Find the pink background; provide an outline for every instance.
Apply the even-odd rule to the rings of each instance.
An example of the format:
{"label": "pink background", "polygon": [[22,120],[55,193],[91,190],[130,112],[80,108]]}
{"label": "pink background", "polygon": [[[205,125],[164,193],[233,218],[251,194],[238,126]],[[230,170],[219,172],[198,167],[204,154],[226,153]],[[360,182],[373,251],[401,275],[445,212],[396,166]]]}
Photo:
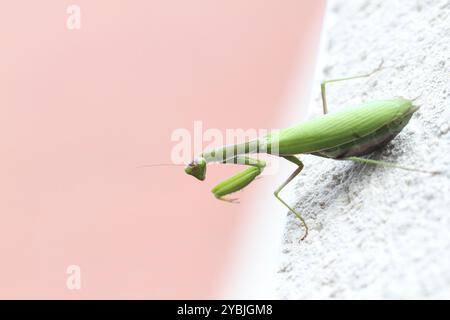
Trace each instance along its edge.
{"label": "pink background", "polygon": [[[214,184],[237,169],[212,167],[204,184],[185,175],[181,167],[135,169],[141,163],[170,162],[171,132],[178,128],[192,129],[194,120],[202,120],[205,128],[272,128],[274,118],[283,112],[281,103],[294,70],[305,71],[304,80],[309,82],[320,30],[324,1],[272,0],[217,0],[103,1],[81,0],[73,1],[49,0],[35,1],[12,0],[3,2],[0,18],[0,263],[0,298],[210,298],[215,296],[231,255],[231,238],[245,213],[240,207],[215,200],[210,191]],[[66,8],[70,3],[81,6],[81,30],[71,31],[66,28]],[[81,266],[81,290],[68,291],[66,268],[73,264]],[[244,202],[250,188],[239,195]]]}

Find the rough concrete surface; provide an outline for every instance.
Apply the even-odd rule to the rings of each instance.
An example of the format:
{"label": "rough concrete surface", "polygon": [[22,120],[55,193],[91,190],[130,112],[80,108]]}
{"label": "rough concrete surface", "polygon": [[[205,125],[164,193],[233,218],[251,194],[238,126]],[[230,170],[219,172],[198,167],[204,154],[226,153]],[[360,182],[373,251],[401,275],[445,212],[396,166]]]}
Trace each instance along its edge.
{"label": "rough concrete surface", "polygon": [[[296,208],[305,216],[311,230],[305,242],[298,241],[303,232],[293,214],[289,214],[283,245],[283,259],[277,275],[277,294],[279,298],[295,299],[312,298],[373,298],[377,299],[404,298],[450,298],[450,43],[450,0],[359,1],[337,0],[328,3],[323,34],[325,38],[319,63],[323,79],[359,74],[374,69],[383,58],[386,68],[369,78],[331,84],[327,88],[330,112],[351,105],[356,105],[364,101],[402,96],[410,99],[422,94],[414,104],[421,106],[404,130],[385,148],[372,154],[371,158],[417,167],[443,170],[444,174],[432,175],[382,167],[322,159],[310,156],[301,156],[306,168],[293,183],[291,201],[297,202]],[[314,117],[320,113],[319,83],[314,89]]]}

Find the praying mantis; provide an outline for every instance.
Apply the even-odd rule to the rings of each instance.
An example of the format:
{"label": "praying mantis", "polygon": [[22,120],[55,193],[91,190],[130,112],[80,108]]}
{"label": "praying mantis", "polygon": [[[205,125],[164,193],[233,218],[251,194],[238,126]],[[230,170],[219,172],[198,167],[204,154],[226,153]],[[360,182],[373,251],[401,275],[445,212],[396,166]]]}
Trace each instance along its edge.
{"label": "praying mantis", "polygon": [[323,109],[323,115],[308,121],[280,130],[276,133],[243,143],[219,147],[201,154],[185,167],[185,173],[193,176],[199,180],[205,180],[207,164],[212,162],[231,163],[250,166],[249,168],[221,182],[213,188],[212,192],[217,199],[234,203],[238,199],[229,199],[224,197],[244,188],[257,178],[262,172],[266,165],[265,161],[252,158],[248,154],[264,153],[281,157],[297,166],[294,172],[274,192],[274,196],[290,211],[299,219],[304,228],[304,233],[301,240],[305,239],[308,234],[308,226],[300,213],[280,197],[280,192],[303,170],[304,166],[302,162],[297,156],[301,154],[307,154],[337,160],[344,160],[400,168],[400,169],[432,173],[437,173],[420,169],[410,168],[392,163],[368,159],[363,157],[384,146],[400,133],[408,123],[412,116],[419,108],[413,105],[414,99],[396,98],[369,102],[334,113],[328,113],[326,93],[326,85],[330,83],[368,77],[382,69],[383,60],[380,65],[370,73],[324,81],[321,84],[321,94]]}

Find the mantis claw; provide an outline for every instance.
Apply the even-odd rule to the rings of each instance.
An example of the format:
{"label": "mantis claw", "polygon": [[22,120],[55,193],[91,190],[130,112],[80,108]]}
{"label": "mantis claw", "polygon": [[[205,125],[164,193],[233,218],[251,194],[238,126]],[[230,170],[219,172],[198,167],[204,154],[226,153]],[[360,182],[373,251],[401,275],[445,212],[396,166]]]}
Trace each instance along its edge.
{"label": "mantis claw", "polygon": [[227,198],[229,199],[225,198],[221,197],[222,198],[218,198],[219,200],[231,203],[240,203],[238,198]]}
{"label": "mantis claw", "polygon": [[377,68],[372,71],[371,74],[372,74],[383,69],[384,62],[384,58],[383,60],[382,58]]}
{"label": "mantis claw", "polygon": [[303,235],[300,239],[300,241],[304,241],[305,237],[306,238],[308,234],[308,229],[307,225],[304,225],[305,229],[305,231]]}

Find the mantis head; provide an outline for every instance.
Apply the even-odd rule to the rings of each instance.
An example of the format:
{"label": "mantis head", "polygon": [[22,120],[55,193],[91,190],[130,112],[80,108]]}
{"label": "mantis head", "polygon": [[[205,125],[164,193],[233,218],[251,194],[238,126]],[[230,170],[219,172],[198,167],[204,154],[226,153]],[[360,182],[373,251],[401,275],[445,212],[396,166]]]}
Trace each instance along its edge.
{"label": "mantis head", "polygon": [[186,174],[191,175],[202,181],[205,179],[206,171],[206,164],[207,164],[205,159],[201,157],[198,158],[194,160],[185,167],[185,170]]}

